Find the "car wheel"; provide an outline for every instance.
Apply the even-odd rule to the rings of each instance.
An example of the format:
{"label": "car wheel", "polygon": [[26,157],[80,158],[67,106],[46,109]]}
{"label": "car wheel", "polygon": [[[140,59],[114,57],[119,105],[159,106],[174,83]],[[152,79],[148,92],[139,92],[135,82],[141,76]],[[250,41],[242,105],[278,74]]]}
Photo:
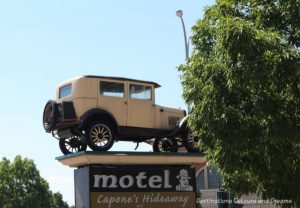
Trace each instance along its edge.
{"label": "car wheel", "polygon": [[190,132],[187,132],[184,137],[183,140],[183,145],[185,146],[189,153],[190,152],[200,152],[199,144],[200,138],[199,136],[196,136]]}
{"label": "car wheel", "polygon": [[43,125],[45,130],[53,130],[56,124],[56,122],[58,118],[58,107],[56,102],[51,100],[50,101],[49,100],[45,106],[43,114]]}
{"label": "car wheel", "polygon": [[59,146],[63,154],[67,155],[68,154],[76,153],[81,151],[85,151],[87,149],[87,145],[84,137],[83,136],[81,137],[75,136],[70,138],[64,139],[60,139],[59,142]]}
{"label": "car wheel", "polygon": [[178,150],[177,142],[176,139],[171,137],[172,138],[157,138],[154,140],[153,147],[153,151],[156,152],[177,152]]}
{"label": "car wheel", "polygon": [[96,121],[98,122],[94,122],[89,125],[86,131],[87,143],[92,150],[99,151],[105,151],[110,149],[114,143],[114,131],[111,125],[112,124],[106,123],[108,122]]}

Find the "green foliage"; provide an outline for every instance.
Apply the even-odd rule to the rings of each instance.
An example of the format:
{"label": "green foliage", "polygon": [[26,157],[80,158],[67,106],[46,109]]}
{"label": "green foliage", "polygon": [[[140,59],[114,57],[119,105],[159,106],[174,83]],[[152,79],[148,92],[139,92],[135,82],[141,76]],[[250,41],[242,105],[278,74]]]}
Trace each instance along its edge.
{"label": "green foliage", "polygon": [[0,163],[0,208],[27,208],[31,207],[40,208],[68,208],[69,206],[63,201],[60,193],[53,193],[49,190],[49,186],[47,182],[40,175],[33,161],[26,158],[22,159],[20,156],[17,156],[12,164],[8,159],[4,158]]}
{"label": "green foliage", "polygon": [[[224,178],[227,188],[241,194],[258,191],[264,198],[291,199],[294,205],[300,206],[300,0],[275,0],[269,1],[247,0],[218,0],[214,6],[206,8],[205,15],[193,28],[194,33],[192,39],[195,47],[192,55],[186,64],[179,67],[182,72],[182,81],[184,89],[184,97],[191,111],[188,125],[202,136],[202,145],[205,149],[208,160],[219,168]],[[293,206],[290,204],[282,204],[283,207]]]}
{"label": "green foliage", "polygon": [[62,195],[59,193],[55,193],[51,196],[53,197],[53,203],[52,208],[69,208],[68,204],[67,203],[63,201]]}

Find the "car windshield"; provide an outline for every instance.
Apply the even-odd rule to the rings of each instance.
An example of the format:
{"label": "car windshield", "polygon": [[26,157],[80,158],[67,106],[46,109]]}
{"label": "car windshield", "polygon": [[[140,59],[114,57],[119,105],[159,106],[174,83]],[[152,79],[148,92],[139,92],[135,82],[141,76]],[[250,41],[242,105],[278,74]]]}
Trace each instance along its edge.
{"label": "car windshield", "polygon": [[64,86],[60,88],[59,93],[59,98],[62,98],[67,96],[71,94],[72,89],[72,85],[70,84],[65,86]]}

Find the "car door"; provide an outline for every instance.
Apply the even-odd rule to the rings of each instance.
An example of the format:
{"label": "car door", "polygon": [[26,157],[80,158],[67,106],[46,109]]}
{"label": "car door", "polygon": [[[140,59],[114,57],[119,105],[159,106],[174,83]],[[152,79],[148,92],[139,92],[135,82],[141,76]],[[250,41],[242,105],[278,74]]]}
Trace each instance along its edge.
{"label": "car door", "polygon": [[153,122],[154,118],[154,98],[153,87],[154,86],[145,84],[137,83],[133,83],[129,82],[128,85],[128,89],[127,112],[127,126],[132,127],[149,128],[153,128],[154,124]]}
{"label": "car door", "polygon": [[127,107],[126,102],[125,89],[126,83],[124,82],[112,80],[100,80],[99,83],[98,103],[98,107],[107,111],[113,115],[113,116],[116,120],[119,126],[125,126],[127,118],[126,117]]}

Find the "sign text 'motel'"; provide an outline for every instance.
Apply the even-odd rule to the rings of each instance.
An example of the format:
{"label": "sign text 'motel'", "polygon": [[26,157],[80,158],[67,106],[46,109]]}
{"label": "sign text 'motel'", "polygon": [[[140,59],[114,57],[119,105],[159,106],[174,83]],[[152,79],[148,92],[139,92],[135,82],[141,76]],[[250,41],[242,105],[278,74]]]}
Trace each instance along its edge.
{"label": "sign text 'motel'", "polygon": [[170,183],[170,170],[164,170],[164,177],[157,175],[148,176],[146,172],[139,172],[136,176],[130,175],[126,175],[122,176],[119,178],[115,175],[93,175],[94,179],[94,183],[93,187],[96,188],[119,188],[126,189],[135,186],[140,189],[157,189],[161,188],[168,189],[172,188],[172,185]]}
{"label": "sign text 'motel'", "polygon": [[91,191],[95,192],[104,191],[112,192],[119,191],[125,192],[132,191],[130,192],[151,191],[169,192],[176,191],[195,191],[194,184],[195,184],[194,169],[188,166],[182,167],[154,167],[144,166],[139,168],[130,166],[113,167],[107,166],[106,167],[100,166],[91,166],[90,169],[90,187]]}

